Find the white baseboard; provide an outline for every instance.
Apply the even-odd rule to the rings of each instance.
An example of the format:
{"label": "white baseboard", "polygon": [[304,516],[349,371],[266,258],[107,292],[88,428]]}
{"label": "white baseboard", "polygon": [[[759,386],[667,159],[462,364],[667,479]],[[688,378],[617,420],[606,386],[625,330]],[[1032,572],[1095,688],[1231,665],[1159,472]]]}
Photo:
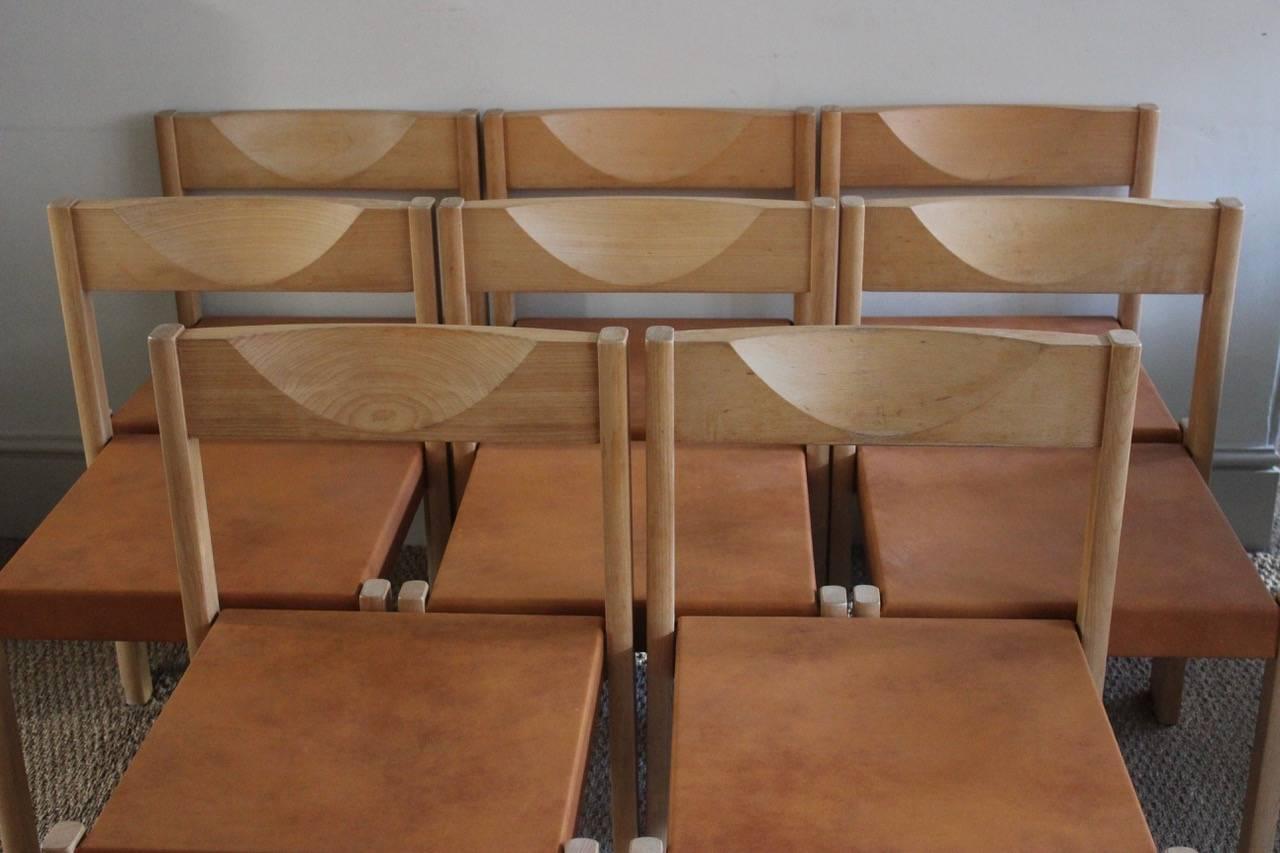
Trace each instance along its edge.
{"label": "white baseboard", "polygon": [[[79,436],[0,435],[0,537],[21,538],[30,534],[85,468]],[[1280,457],[1275,448],[1264,446],[1250,447],[1223,447],[1216,452],[1212,488],[1226,514],[1246,547],[1251,550],[1262,550],[1270,547],[1280,476]],[[423,533],[419,519],[407,538],[411,544],[421,544]]]}

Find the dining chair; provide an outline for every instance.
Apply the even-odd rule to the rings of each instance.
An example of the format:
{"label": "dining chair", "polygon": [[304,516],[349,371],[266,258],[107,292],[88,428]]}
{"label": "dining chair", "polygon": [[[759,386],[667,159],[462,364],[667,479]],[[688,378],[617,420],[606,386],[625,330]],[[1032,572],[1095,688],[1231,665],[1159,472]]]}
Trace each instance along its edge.
{"label": "dining chair", "polygon": [[[647,834],[668,842],[671,852],[742,849],[869,850],[1152,849],[1152,840],[1101,701],[1140,349],[1133,332],[1118,329],[1105,336],[912,328],[839,327],[678,332],[658,327],[648,331],[648,509]],[[1077,602],[1069,615],[1040,620],[676,617],[673,594],[683,581],[677,490],[684,473],[675,460],[678,443],[1061,446],[1087,449],[1091,462],[1086,517],[1075,529]],[[980,584],[984,566],[977,565],[970,578]]]}
{"label": "dining chair", "polygon": [[[485,199],[571,194],[630,194],[649,192],[813,199],[817,172],[817,115],[815,109],[635,108],[588,108],[521,111],[489,110],[483,116]],[[489,293],[494,324],[593,330],[622,321],[632,333],[635,364],[642,367],[642,330],[660,323],[686,329],[786,324],[785,318],[756,316],[760,308],[749,309],[749,316],[729,319],[676,317],[665,301],[655,316],[623,318],[594,315],[575,317],[549,315],[545,309],[517,321],[514,292]],[[823,543],[814,551],[820,576],[825,576],[827,496],[815,492],[812,498],[816,542]],[[632,377],[633,421],[643,430],[643,418],[634,405],[644,400],[642,368]],[[472,320],[483,317],[473,299]]]}
{"label": "dining chair", "polygon": [[[839,199],[845,189],[855,192],[941,189],[958,192],[1022,189],[1125,187],[1130,197],[1151,197],[1154,175],[1160,110],[1153,104],[1121,107],[1012,104],[881,106],[877,107],[823,107],[821,117],[819,184],[823,195]],[[1011,328],[1039,327],[1096,334],[1116,326],[1138,330],[1141,296],[1135,293],[1121,293],[1115,317],[1062,318],[991,317]],[[1180,440],[1178,426],[1144,374],[1134,440]],[[852,569],[850,507],[847,501],[831,509],[831,582],[847,582]],[[838,302],[838,323],[847,324],[861,311],[861,303]],[[853,448],[836,447],[831,450],[834,466],[850,467]],[[840,262],[846,266],[860,262],[856,246],[844,246]],[[912,325],[940,318],[892,318]]]}
{"label": "dining chair", "polygon": [[[1153,657],[1152,693],[1157,719],[1169,725],[1178,721],[1185,657],[1265,658],[1274,670],[1280,613],[1208,487],[1237,273],[1244,209],[1235,199],[1206,203],[1094,198],[988,197],[851,202],[844,212],[847,227],[866,217],[861,269],[845,268],[841,292],[1156,293],[1197,297],[1201,306],[1188,420],[1180,442],[1138,441],[1135,430],[1110,652],[1114,656]],[[1062,617],[1073,607],[1076,583],[1072,533],[1083,517],[1077,499],[1088,487],[1088,457],[1071,451],[873,447],[859,450],[856,465],[858,503],[864,520],[868,569],[888,616]],[[1247,810],[1255,825],[1275,826],[1275,796],[1252,796]],[[928,318],[917,321],[933,325],[1010,327],[1010,318]],[[1159,399],[1147,379],[1140,379],[1138,411],[1150,415]],[[840,496],[854,493],[852,465],[832,472]],[[1268,705],[1259,716],[1258,750],[1269,740]],[[1064,324],[1031,317],[1024,328],[1061,328]],[[986,582],[973,578],[980,565]]]}
{"label": "dining chair", "polygon": [[[662,197],[579,197],[440,202],[438,230],[445,321],[464,326],[473,293],[778,293],[791,296],[796,323],[832,322],[837,208],[830,200],[801,201]],[[589,447],[454,447],[455,484],[465,487],[429,605],[432,609],[454,611],[598,614],[601,610],[600,549],[588,533],[598,523],[591,496],[601,473]],[[680,499],[687,512],[689,566],[679,605],[683,613],[813,614],[817,610],[809,496],[827,487],[825,466],[800,446],[763,448],[687,448],[680,453],[688,478]],[[643,352],[631,346],[628,356],[632,405],[643,386]],[[644,444],[633,442],[633,464],[643,465]],[[634,538],[637,560],[644,554],[643,527]],[[643,484],[636,483],[633,501],[643,507]],[[640,608],[645,600],[642,579],[637,579]]]}
{"label": "dining chair", "polygon": [[[524,330],[330,324],[192,329],[161,325],[149,340],[190,665],[83,843],[83,851],[289,851],[347,849],[558,851],[574,827],[602,671],[608,671],[614,833],[621,846],[635,834],[633,682],[624,330],[595,335]],[[605,618],[422,614],[421,601],[400,599],[400,614],[238,609],[225,595],[225,541],[215,537],[209,446],[220,441],[357,442],[367,446],[412,446],[464,437],[488,441],[537,440],[600,444],[602,465],[607,599]],[[29,799],[17,814],[28,833],[6,835],[6,853],[35,853],[36,845],[8,841],[35,836]],[[367,597],[367,610],[386,610],[386,586]],[[3,777],[21,780],[20,754],[9,758]],[[58,831],[70,838],[84,829],[63,826]],[[322,556],[310,568],[324,571]]]}
{"label": "dining chair", "polygon": [[[181,639],[181,611],[168,522],[158,435],[114,433],[94,304],[98,293],[177,291],[413,293],[424,323],[434,319],[435,284],[431,198],[407,202],[255,197],[203,197],[54,202],[48,214],[83,448],[88,468],[0,572],[0,635],[7,638],[115,641],[126,701],[146,703],[152,688],[145,643]],[[422,499],[423,449],[407,443],[379,445],[213,442],[206,449],[214,532],[225,552],[223,592],[233,606],[354,609],[360,582],[386,574]]]}
{"label": "dining chair", "polygon": [[[202,112],[161,111],[153,120],[164,196],[244,192],[372,192],[420,195],[457,194],[469,199],[481,198],[477,110],[437,111],[350,110],[253,110]],[[448,462],[445,448],[427,448],[429,503],[443,509],[427,519],[427,552],[430,569],[434,573],[449,533]],[[245,322],[353,322],[359,318],[204,316],[199,290],[176,291],[178,321],[190,327],[200,324],[235,325]],[[115,432],[157,432],[153,390],[146,382],[112,415]],[[427,309],[434,323],[436,302],[414,306],[420,323]]]}

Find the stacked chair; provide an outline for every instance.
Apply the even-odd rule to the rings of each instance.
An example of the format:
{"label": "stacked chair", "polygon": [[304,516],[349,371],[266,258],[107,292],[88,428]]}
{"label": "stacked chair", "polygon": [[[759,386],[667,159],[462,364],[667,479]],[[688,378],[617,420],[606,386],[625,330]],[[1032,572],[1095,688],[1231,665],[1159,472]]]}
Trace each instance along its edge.
{"label": "stacked chair", "polygon": [[[461,849],[594,853],[595,841],[573,838],[599,690],[606,689],[612,831],[618,852],[772,849],[1153,849],[1153,843],[1100,700],[1108,654],[1152,656],[1157,717],[1175,721],[1186,656],[1268,659],[1241,850],[1271,850],[1280,803],[1278,611],[1207,489],[1244,212],[1238,203],[1150,202],[1158,111],[1139,108],[991,106],[841,109],[805,110],[597,109],[459,113],[292,111],[157,114],[156,132],[165,198],[51,204],[49,218],[88,470],[0,575],[0,636],[115,641],[128,701],[150,696],[145,642],[186,640],[192,663],[92,830],[59,823],[39,846],[2,646],[0,650],[0,842],[7,853],[146,850]],[[114,412],[108,403],[93,305],[95,290],[174,291],[181,324],[159,327],[149,341],[153,378]],[[697,319],[516,316],[517,294],[789,294],[790,317]],[[1140,294],[1198,294],[1203,300],[1190,419],[1179,425],[1140,366]],[[863,292],[1117,294],[1117,316],[862,317]],[[204,317],[201,292],[412,293],[414,318]],[[424,496],[429,550],[423,576],[403,583],[392,615],[388,569]],[[635,652],[647,650],[647,837],[639,837]],[[1127,187],[1131,199],[975,195],[1003,188]],[[857,509],[864,522],[869,581],[849,593]],[[935,198],[835,199],[845,189],[966,191]],[[352,192],[400,194],[456,189],[446,201],[339,198]]]}

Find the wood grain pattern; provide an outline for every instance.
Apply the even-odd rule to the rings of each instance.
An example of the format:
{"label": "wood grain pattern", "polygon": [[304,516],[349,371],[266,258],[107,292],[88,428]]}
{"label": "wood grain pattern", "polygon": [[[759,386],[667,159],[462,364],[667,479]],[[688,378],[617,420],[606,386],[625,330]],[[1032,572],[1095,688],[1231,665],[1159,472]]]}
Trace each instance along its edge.
{"label": "wood grain pattern", "polygon": [[712,109],[633,108],[627,109],[573,109],[491,113],[502,125],[502,135],[485,138],[503,141],[501,160],[505,167],[503,196],[510,190],[616,189],[659,188],[789,190],[802,200],[811,197],[814,153],[812,139],[813,111]]}
{"label": "wood grain pattern", "polygon": [[[838,195],[840,187],[1053,186],[1126,186],[1133,181],[1138,130],[1138,110],[1132,107],[1088,107],[1033,105],[951,105],[829,109],[823,111],[824,132],[839,136],[824,146],[822,194]],[[839,162],[831,163],[831,156],[838,151]]]}
{"label": "wood grain pattern", "polygon": [[867,203],[863,287],[867,291],[1094,293],[1206,293],[1210,288],[1217,235],[1217,210],[1213,204],[1105,198],[1021,197],[874,200]]}
{"label": "wood grain pattern", "polygon": [[272,189],[352,189],[400,191],[453,190],[478,198],[479,182],[473,111],[427,112],[360,110],[268,110],[201,113],[170,113],[183,190]]}
{"label": "wood grain pattern", "polygon": [[194,437],[256,437],[288,439],[337,439],[513,441],[595,441],[599,440],[596,336],[585,333],[371,324],[232,327],[188,330],[178,341],[188,430]]}
{"label": "wood grain pattern", "polygon": [[1055,333],[993,332],[903,327],[777,327],[764,329],[694,331],[677,334],[676,382],[681,390],[675,424],[676,440],[696,442],[765,442],[799,444],[962,444],[985,443],[1040,446],[1096,446],[1099,440],[1109,347],[1096,337]]}
{"label": "wood grain pattern", "polygon": [[[1159,120],[1159,108],[1153,104],[1138,104],[1138,119],[1134,171],[1129,193],[1132,198],[1152,198]],[[1138,332],[1141,315],[1141,294],[1120,294],[1118,301],[1117,317],[1122,327]]]}
{"label": "wood grain pattern", "polygon": [[466,246],[466,281],[468,290],[486,292],[804,292],[809,289],[810,205],[792,201],[639,197],[573,198],[534,198],[468,203],[462,207],[463,242]]}
{"label": "wood grain pattern", "polygon": [[76,202],[71,209],[85,290],[175,291],[210,290],[408,292],[414,289],[406,202],[241,196],[134,199]]}

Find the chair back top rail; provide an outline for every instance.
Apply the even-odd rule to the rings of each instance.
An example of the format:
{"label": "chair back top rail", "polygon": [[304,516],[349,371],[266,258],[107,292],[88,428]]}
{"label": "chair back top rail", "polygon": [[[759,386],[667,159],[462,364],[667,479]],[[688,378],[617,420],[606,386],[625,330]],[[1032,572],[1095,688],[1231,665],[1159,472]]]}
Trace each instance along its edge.
{"label": "chair back top rail", "polygon": [[839,187],[992,187],[1129,186],[1137,196],[1149,195],[1158,107],[1149,103],[1133,107],[1042,105],[933,105],[847,108],[824,107],[822,111],[822,193],[838,195]]}
{"label": "chair back top rail", "polygon": [[472,328],[397,324],[312,324],[184,329],[177,324],[161,326],[152,334],[153,348],[172,345],[176,351],[187,434],[191,437],[318,440],[599,442],[598,341],[611,341],[626,330],[613,329],[603,334],[527,329]]}
{"label": "chair back top rail", "polygon": [[696,108],[597,108],[507,112],[493,109],[485,113],[484,126],[488,198],[505,198],[511,190],[607,190],[646,189],[791,190],[797,199],[813,198],[816,173],[816,111],[810,107],[795,110]]}
{"label": "chair back top rail", "polygon": [[189,190],[248,190],[291,189],[308,190],[452,191],[473,199],[480,197],[477,111],[433,112],[381,110],[267,110],[204,112],[180,112],[169,110],[155,115],[156,134],[166,195],[180,195]]}

